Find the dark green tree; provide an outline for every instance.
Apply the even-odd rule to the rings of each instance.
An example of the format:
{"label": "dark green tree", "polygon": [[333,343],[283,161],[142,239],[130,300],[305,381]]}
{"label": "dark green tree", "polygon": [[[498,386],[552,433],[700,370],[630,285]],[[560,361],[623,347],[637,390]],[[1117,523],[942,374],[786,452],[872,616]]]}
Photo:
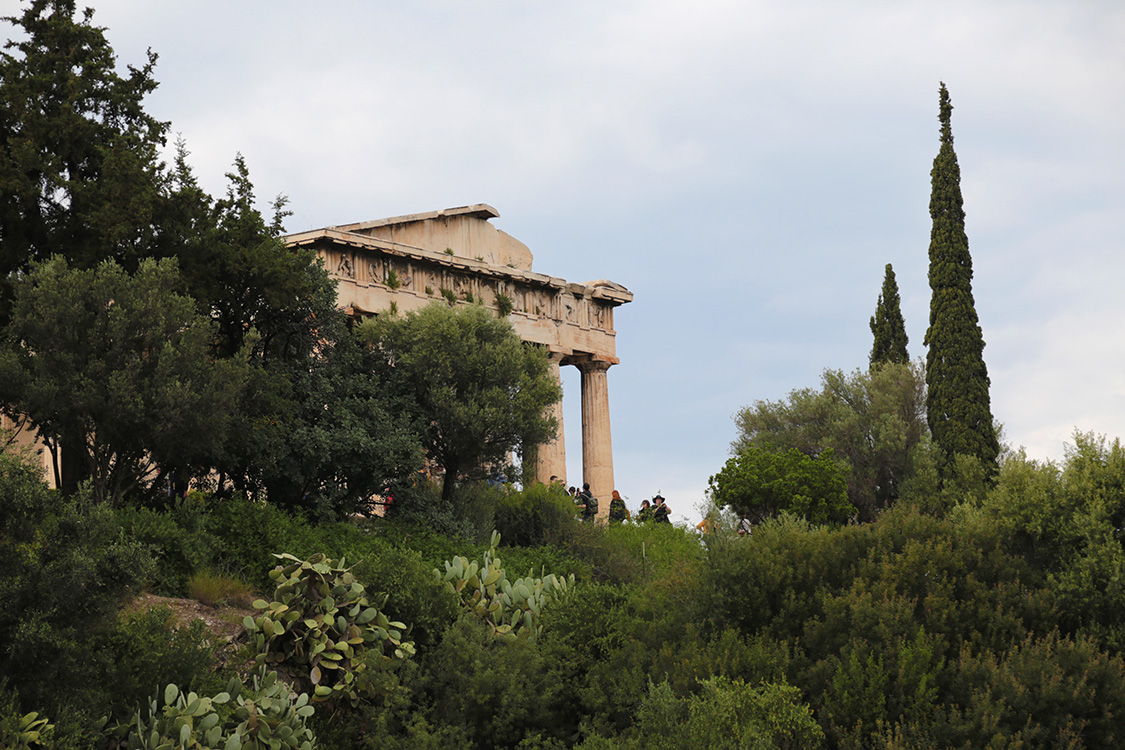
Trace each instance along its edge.
{"label": "dark green tree", "polygon": [[907,351],[908,337],[906,333],[904,320],[901,312],[899,291],[892,265],[888,263],[885,268],[885,275],[875,314],[870,320],[870,326],[874,339],[873,347],[870,356],[870,367],[874,368],[884,363],[909,364],[909,356]]}
{"label": "dark green tree", "polygon": [[284,196],[273,201],[273,216],[269,223],[255,205],[254,189],[246,162],[240,154],[236,156],[232,171],[226,174],[228,185],[226,197],[215,200],[199,187],[187,161],[188,151],[181,140],[170,175],[170,191],[160,218],[158,252],[177,256],[186,285],[204,313],[215,321],[219,330],[215,345],[220,355],[230,356],[241,349],[247,336],[254,332],[256,353],[265,356],[284,356],[298,353],[304,346],[290,340],[295,320],[305,320],[309,299],[319,294],[320,278],[308,270],[317,264],[314,254],[308,250],[287,248],[279,239],[283,221],[289,214]]}
{"label": "dark green tree", "polygon": [[254,378],[248,389],[250,395],[240,407],[232,437],[218,462],[241,490],[256,493],[263,490],[269,502],[315,514],[319,518],[362,511],[373,495],[397,494],[423,464],[413,399],[396,384],[381,354],[362,340],[336,305],[336,284],[319,265],[308,268],[313,293],[271,314],[269,344],[254,336],[246,348],[261,352],[251,357]]}
{"label": "dark green tree", "polygon": [[13,274],[27,269],[31,262],[61,255],[75,268],[92,268],[105,259],[114,259],[131,271],[141,258],[152,255],[153,219],[158,211],[165,174],[157,153],[164,145],[167,126],[144,112],[142,101],[157,85],[152,75],[156,57],[151,51],[143,67],[128,66],[126,78],[116,71],[116,57],[101,28],[92,25],[91,9],[76,19],[75,0],[32,0],[20,15],[2,19],[19,30],[0,53],[0,282],[4,282],[0,320],[6,318]]}
{"label": "dark green tree", "polygon": [[92,484],[93,495],[99,500],[116,499],[144,483],[157,467],[183,472],[204,462],[220,448],[249,373],[244,357],[215,361],[211,356],[214,333],[212,321],[196,312],[193,299],[183,296],[175,260],[144,260],[132,276],[110,259],[91,269],[72,269],[61,256],[33,266],[18,282],[4,349],[0,351],[0,400],[27,415],[49,446],[57,448],[62,435],[83,435],[82,442],[62,449],[75,452]]}
{"label": "dark green tree", "polygon": [[999,445],[990,408],[989,379],[983,356],[984,342],[975,307],[971,285],[973,273],[965,227],[958,161],[954,151],[951,124],[952,107],[946,87],[942,82],[939,95],[941,146],[933,164],[930,209],[932,225],[929,253],[929,280],[932,292],[929,327],[923,344],[928,347],[926,376],[928,422],[934,441],[949,459],[958,454],[976,457],[994,472],[997,465]]}
{"label": "dark green tree", "polygon": [[[151,74],[157,58],[151,52],[142,67],[129,66],[127,77],[116,72],[116,57],[101,28],[94,26],[90,9],[77,18],[75,0],[31,0],[20,15],[2,19],[17,29],[0,54],[0,324],[8,320],[15,278],[29,269],[31,263],[60,255],[74,268],[92,268],[105,259],[113,259],[132,271],[142,257],[153,255],[153,218],[159,211],[164,174],[157,153],[164,144],[167,126],[145,113],[141,102],[157,85]],[[84,468],[77,460],[84,435],[64,435],[62,489],[72,493],[85,476]]]}
{"label": "dark green tree", "polygon": [[478,305],[452,307],[444,303],[434,303],[403,317],[389,314],[364,323],[364,333],[387,357],[397,383],[413,396],[424,428],[423,444],[430,458],[444,468],[443,500],[450,501],[457,480],[480,478],[491,469],[507,464],[510,453],[524,443],[542,443],[553,437],[558,427],[555,418],[545,416],[545,408],[561,399],[561,386],[551,377],[544,351],[521,342],[510,323]]}

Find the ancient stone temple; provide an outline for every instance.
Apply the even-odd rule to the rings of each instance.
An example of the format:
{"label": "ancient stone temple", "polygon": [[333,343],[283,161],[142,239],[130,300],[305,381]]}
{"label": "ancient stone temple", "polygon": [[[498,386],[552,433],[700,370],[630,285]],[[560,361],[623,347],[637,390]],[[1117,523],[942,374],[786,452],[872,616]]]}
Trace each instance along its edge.
{"label": "ancient stone temple", "polygon": [[[634,298],[624,286],[605,280],[576,283],[532,271],[533,256],[528,247],[489,223],[500,214],[485,203],[475,205],[312,230],[283,238],[289,246],[312,248],[338,282],[338,302],[353,316],[377,315],[394,308],[405,314],[438,300],[458,304],[480,303],[505,313],[519,335],[526,341],[546,347],[556,378],[562,366],[573,365],[581,371],[582,447],[583,478],[606,511],[614,485],[607,371],[617,362],[613,310]],[[562,404],[554,407],[560,430],[554,443],[539,447],[536,477],[545,483],[553,474],[566,481],[566,469]],[[581,485],[574,477],[568,482]]]}

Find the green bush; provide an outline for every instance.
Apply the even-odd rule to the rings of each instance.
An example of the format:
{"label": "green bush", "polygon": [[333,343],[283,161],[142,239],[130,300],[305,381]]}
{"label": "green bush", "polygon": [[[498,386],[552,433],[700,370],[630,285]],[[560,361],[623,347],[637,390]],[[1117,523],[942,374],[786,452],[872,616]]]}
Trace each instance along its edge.
{"label": "green bush", "polygon": [[474,543],[486,542],[494,524],[494,515],[502,490],[485,482],[466,482],[456,486],[450,499],[443,499],[441,484],[419,479],[414,484],[399,491],[388,509],[387,519],[426,527],[443,535],[461,538]]}
{"label": "green bush", "polygon": [[495,528],[509,546],[530,547],[560,543],[573,537],[576,524],[576,509],[574,501],[560,485],[532,484],[521,491],[512,491],[501,495],[495,511]]}
{"label": "green bush", "polygon": [[799,689],[783,683],[766,683],[753,687],[738,680],[716,677],[701,681],[698,694],[680,700],[666,683],[650,685],[648,696],[640,708],[637,731],[618,747],[650,750],[723,750],[730,748],[819,748],[825,736],[815,721],[808,706],[802,703]]}
{"label": "green bush", "polygon": [[182,501],[172,509],[163,511],[137,507],[124,507],[116,511],[117,519],[130,538],[149,547],[155,567],[150,587],[155,593],[166,596],[184,596],[187,592],[188,581],[193,574],[211,566],[217,541],[214,535],[204,529],[204,509],[201,504]]}
{"label": "green bush", "polygon": [[166,607],[155,607],[147,610],[121,615],[113,628],[93,634],[88,646],[91,660],[97,663],[92,672],[98,675],[101,695],[98,705],[105,713],[112,713],[146,703],[158,686],[173,683],[201,692],[218,691],[226,681],[216,673],[217,646],[202,621],[197,620],[187,627],[176,627],[171,610]]}
{"label": "green bush", "polygon": [[574,731],[573,718],[560,701],[560,684],[547,667],[535,642],[524,638],[495,638],[490,628],[473,618],[463,617],[453,625],[438,647],[426,657],[419,688],[424,699],[420,704],[431,706],[426,716],[434,726],[451,726],[464,732],[475,748],[515,748],[531,736],[564,738]]}
{"label": "green bush", "polygon": [[1053,632],[1042,638],[1030,635],[1000,654],[974,654],[965,648],[957,658],[956,675],[949,701],[952,707],[938,740],[941,746],[985,747],[1003,741],[1003,746],[1108,748],[1121,747],[1125,736],[1120,717],[1125,715],[1125,663],[1119,655],[1106,654],[1091,638],[1070,639]]}
{"label": "green bush", "polygon": [[709,479],[709,490],[717,507],[731,507],[736,514],[757,523],[785,511],[814,523],[842,522],[858,512],[847,496],[847,469],[835,460],[831,448],[813,458],[795,448],[776,453],[748,445],[726,462],[722,470]]}
{"label": "green bush", "polygon": [[6,676],[25,704],[52,717],[61,736],[91,720],[87,712],[97,710],[88,699],[90,693],[101,689],[102,678],[89,651],[91,636],[111,626],[111,616],[121,599],[150,577],[151,565],[144,547],[126,538],[109,507],[92,501],[83,493],[66,500],[44,486],[36,469],[0,454],[0,592],[0,673]]}
{"label": "green bush", "polygon": [[575,558],[589,566],[592,581],[613,583],[638,583],[682,570],[684,566],[693,566],[702,559],[702,547],[696,534],[670,524],[610,524],[588,524],[574,524],[572,536],[562,542],[563,549]]}
{"label": "green bush", "polygon": [[411,636],[418,649],[428,648],[436,644],[441,635],[458,616],[459,610],[457,599],[433,580],[433,565],[425,563],[419,553],[409,549],[394,548],[381,539],[367,537],[368,546],[353,553],[362,556],[353,568],[357,579],[365,582],[369,591],[386,599],[383,606],[387,611],[394,612],[399,619],[411,624]]}
{"label": "green bush", "polygon": [[223,500],[211,500],[206,507],[203,527],[216,538],[212,567],[218,571],[245,580],[258,590],[267,591],[274,587],[268,573],[276,563],[274,553],[286,550],[293,550],[302,554],[311,554],[315,549],[316,530],[305,519],[288,513],[272,504],[252,500],[240,496]]}

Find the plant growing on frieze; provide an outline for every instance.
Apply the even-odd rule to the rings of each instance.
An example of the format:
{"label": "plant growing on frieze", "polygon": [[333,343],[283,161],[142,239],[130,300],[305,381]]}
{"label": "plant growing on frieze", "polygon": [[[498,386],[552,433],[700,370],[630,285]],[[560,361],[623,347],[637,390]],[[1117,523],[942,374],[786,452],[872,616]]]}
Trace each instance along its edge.
{"label": "plant growing on frieze", "polygon": [[396,290],[401,286],[401,282],[396,271],[393,269],[389,269],[386,274],[384,281],[385,285],[391,289]]}
{"label": "plant growing on frieze", "polygon": [[500,539],[500,533],[493,530],[490,548],[479,563],[460,556],[445,562],[444,572],[435,569],[435,577],[460,598],[462,609],[489,623],[495,636],[524,636],[534,639],[540,634],[542,626],[538,623],[542,610],[552,602],[568,594],[574,587],[574,574],[564,577],[548,573],[536,579],[531,571],[523,578],[509,579],[500,559],[496,554]]}
{"label": "plant growing on frieze", "polygon": [[291,554],[275,554],[284,564],[272,570],[269,577],[278,583],[272,601],[258,600],[252,605],[262,612],[257,618],[246,616],[244,624],[254,638],[258,662],[273,668],[285,668],[300,685],[309,689],[315,701],[347,701],[354,705],[374,688],[362,676],[371,663],[390,667],[414,654],[413,643],[405,639],[406,625],[390,620],[381,610],[386,600],[385,596],[375,603],[370,600],[363,585],[357,581],[342,557],[338,563],[319,553],[302,561]]}
{"label": "plant growing on frieze", "polygon": [[510,315],[513,309],[513,302],[510,296],[502,292],[501,292],[496,295],[496,304],[500,317],[506,317]]}

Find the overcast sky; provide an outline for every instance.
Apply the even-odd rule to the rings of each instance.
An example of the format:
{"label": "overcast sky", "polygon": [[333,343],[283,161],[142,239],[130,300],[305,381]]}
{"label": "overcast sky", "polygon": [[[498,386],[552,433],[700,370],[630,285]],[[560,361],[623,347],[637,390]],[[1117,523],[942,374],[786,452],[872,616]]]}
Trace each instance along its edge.
{"label": "overcast sky", "polygon": [[[291,198],[289,232],[482,202],[501,212],[494,224],[531,247],[535,270],[572,281],[611,278],[636,294],[615,317],[620,364],[609,371],[616,482],[632,508],[661,489],[677,516],[697,516],[709,477],[725,463],[739,407],[818,384],[822,370],[866,367],[874,311],[886,262],[895,267],[913,357],[920,357],[928,315],[929,171],[938,148],[937,89],[941,80],[949,87],[975,279],[973,292],[985,340],[993,409],[1010,443],[1037,459],[1060,459],[1074,430],[1125,435],[1125,10],[1120,0],[911,2],[906,0],[497,1],[301,2],[100,0],[93,5],[122,63],[143,63],[146,46],[160,55],[149,111],[185,138],[200,182],[216,194],[237,151],[246,157],[262,203],[280,192]],[[564,369],[569,482],[582,476],[578,372]]]}

